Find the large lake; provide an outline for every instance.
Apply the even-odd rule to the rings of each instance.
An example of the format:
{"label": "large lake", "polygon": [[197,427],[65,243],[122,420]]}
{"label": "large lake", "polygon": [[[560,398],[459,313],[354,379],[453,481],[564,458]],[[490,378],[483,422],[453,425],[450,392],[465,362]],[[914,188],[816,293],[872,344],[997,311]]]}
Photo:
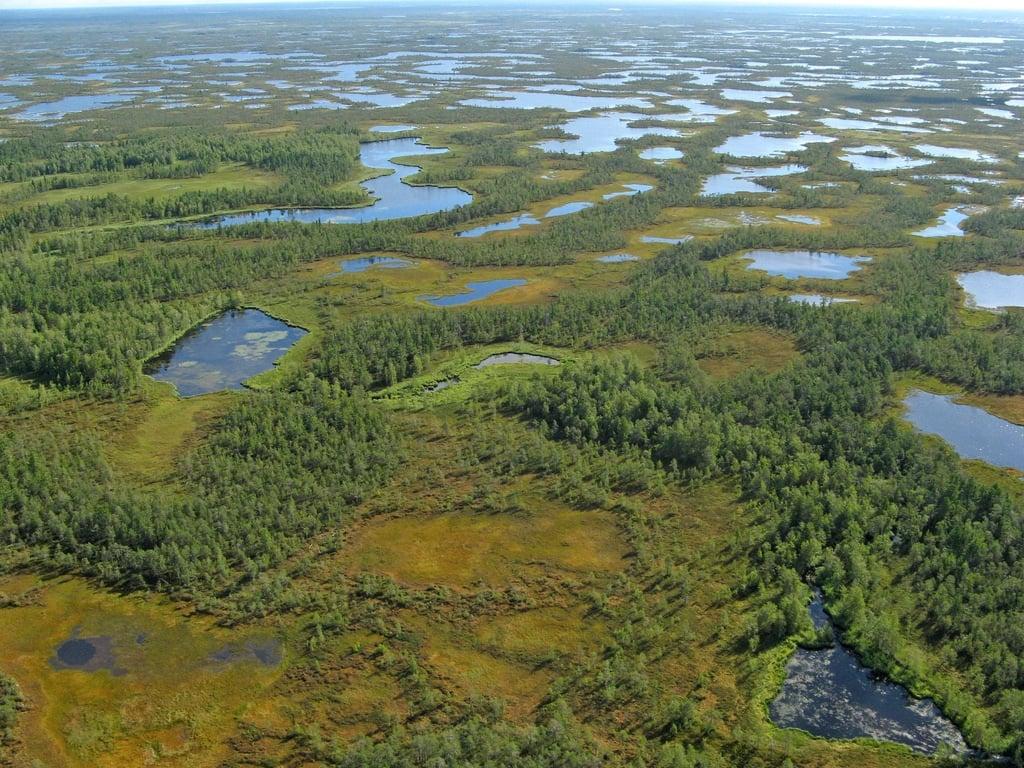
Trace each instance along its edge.
{"label": "large lake", "polygon": [[393,172],[363,182],[362,186],[376,201],[370,205],[356,208],[301,208],[275,209],[228,215],[204,222],[200,226],[206,227],[229,226],[260,221],[265,222],[292,221],[306,223],[352,224],[412,217],[446,211],[472,202],[472,196],[459,188],[408,184],[404,180],[420,171],[419,166],[399,164],[393,161],[398,157],[436,155],[448,152],[448,148],[427,146],[417,138],[401,138],[360,144],[360,160],[365,167]]}
{"label": "large lake", "polygon": [[229,310],[192,330],[168,351],[148,364],[145,371],[155,379],[173,384],[180,395],[187,397],[228,389],[240,389],[246,380],[269,369],[300,339],[306,335],[307,331],[287,324],[255,309]]}

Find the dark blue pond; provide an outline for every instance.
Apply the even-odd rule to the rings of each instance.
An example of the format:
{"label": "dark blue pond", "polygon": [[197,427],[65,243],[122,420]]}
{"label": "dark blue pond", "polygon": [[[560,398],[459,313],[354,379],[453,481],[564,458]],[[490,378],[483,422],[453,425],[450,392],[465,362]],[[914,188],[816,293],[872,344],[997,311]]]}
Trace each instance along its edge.
{"label": "dark blue pond", "polygon": [[173,384],[180,395],[187,397],[228,389],[240,389],[246,380],[267,370],[299,340],[306,335],[306,331],[287,324],[255,309],[229,311],[193,329],[168,351],[148,364],[145,371],[155,379]]}
{"label": "dark blue pond", "polygon": [[459,188],[408,184],[404,180],[420,171],[419,166],[400,164],[393,160],[400,157],[434,155],[448,152],[447,148],[428,147],[417,138],[401,138],[389,140],[363,143],[360,147],[360,160],[365,167],[391,172],[363,182],[362,186],[375,201],[370,205],[357,208],[304,208],[274,209],[227,215],[197,224],[204,229],[257,222],[278,222],[289,221],[305,223],[353,224],[412,217],[446,211],[472,202],[472,196]]}
{"label": "dark blue pond", "polygon": [[489,281],[471,282],[465,284],[468,290],[463,293],[440,296],[422,296],[418,299],[439,307],[449,307],[462,305],[485,299],[500,291],[524,285],[528,282],[523,279],[498,279]]}
{"label": "dark blue pond", "polygon": [[124,675],[124,670],[117,667],[115,658],[113,638],[106,636],[80,637],[77,627],[68,639],[62,642],[55,650],[54,655],[50,660],[50,667],[60,670],[76,670],[90,672],[106,670],[115,675]]}
{"label": "dark blue pond", "polygon": [[[967,747],[960,733],[931,700],[913,698],[904,687],[880,677],[860,662],[854,653],[839,642],[832,647],[813,650],[798,648],[786,667],[786,678],[781,691],[769,708],[770,719],[781,728],[800,728],[815,736],[831,739],[869,738],[898,743],[925,754],[934,753],[941,743],[959,752],[967,751]],[[810,615],[816,628],[832,624],[819,598],[812,603]]]}

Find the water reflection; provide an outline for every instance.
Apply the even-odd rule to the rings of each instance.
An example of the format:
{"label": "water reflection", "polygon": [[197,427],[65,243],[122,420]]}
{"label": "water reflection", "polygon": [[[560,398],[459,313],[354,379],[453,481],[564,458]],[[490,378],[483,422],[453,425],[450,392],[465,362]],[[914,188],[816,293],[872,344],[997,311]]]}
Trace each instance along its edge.
{"label": "water reflection", "polygon": [[[832,739],[870,738],[902,744],[922,753],[933,754],[942,743],[959,752],[965,752],[967,747],[960,733],[931,700],[912,698],[904,687],[879,677],[861,663],[849,649],[837,642],[833,647],[813,650],[798,648],[789,661],[782,690],[769,707],[770,720],[782,728],[800,728],[815,736]],[[830,626],[831,622],[818,595],[811,606],[811,616],[816,628]]]}
{"label": "water reflection", "polygon": [[932,238],[933,237],[962,237],[966,234],[960,227],[961,223],[966,220],[969,216],[956,208],[951,208],[941,215],[938,224],[913,233],[915,236]]}
{"label": "water reflection", "polygon": [[466,284],[467,291],[458,294],[439,296],[421,296],[419,299],[435,306],[442,307],[458,306],[482,300],[487,298],[501,291],[511,288],[526,285],[527,280],[515,278],[517,279],[500,279],[476,282],[470,282]]}
{"label": "water reflection", "polygon": [[656,126],[639,128],[630,126],[631,123],[652,118],[643,114],[610,112],[597,116],[582,117],[571,119],[560,127],[567,133],[577,137],[570,139],[553,139],[541,142],[535,145],[544,152],[578,154],[615,151],[618,141],[628,139],[637,139],[649,135],[656,135],[676,138],[681,136],[678,130]]}
{"label": "water reflection", "polygon": [[409,184],[404,180],[420,171],[418,166],[396,163],[395,159],[400,157],[434,155],[448,152],[447,148],[425,146],[418,138],[401,138],[360,144],[360,161],[368,168],[393,171],[361,183],[363,188],[376,201],[370,205],[356,208],[313,208],[273,209],[224,216],[198,225],[205,228],[243,224],[257,221],[270,222],[293,221],[307,223],[349,224],[398,219],[446,211],[472,202],[472,196],[459,188]]}
{"label": "water reflection", "polygon": [[922,432],[939,436],[951,445],[962,458],[982,460],[995,466],[1008,467],[1024,471],[1024,427],[997,417],[980,408],[955,402],[951,395],[938,395],[920,390],[913,390],[904,400],[907,420]]}
{"label": "water reflection", "polygon": [[753,250],[741,257],[750,261],[747,269],[763,271],[771,275],[793,279],[805,277],[832,280],[845,279],[850,273],[861,269],[860,263],[869,262],[870,258],[857,256],[849,257],[838,253],[824,252]]}
{"label": "water reflection", "polygon": [[291,326],[256,309],[229,311],[193,329],[168,351],[147,365],[147,371],[155,380],[172,383],[181,395],[186,397],[227,389],[239,389],[246,380],[269,369],[296,342],[307,334],[305,330]]}
{"label": "water reflection", "polygon": [[991,271],[985,270],[958,275],[957,280],[968,296],[968,305],[986,309],[998,310],[1008,307],[1024,307],[1024,275],[1007,275]]}

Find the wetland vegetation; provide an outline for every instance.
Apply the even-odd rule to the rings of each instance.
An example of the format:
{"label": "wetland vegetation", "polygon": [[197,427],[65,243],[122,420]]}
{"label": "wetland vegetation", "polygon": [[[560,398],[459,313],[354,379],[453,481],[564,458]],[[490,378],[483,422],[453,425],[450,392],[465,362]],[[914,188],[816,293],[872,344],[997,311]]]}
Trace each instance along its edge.
{"label": "wetland vegetation", "polygon": [[407,768],[915,768],[1024,763],[1024,153],[1024,20],[1020,15],[772,12],[762,9],[405,7],[395,15],[370,5],[25,12],[0,11],[0,630],[0,767],[100,768],[129,766]]}

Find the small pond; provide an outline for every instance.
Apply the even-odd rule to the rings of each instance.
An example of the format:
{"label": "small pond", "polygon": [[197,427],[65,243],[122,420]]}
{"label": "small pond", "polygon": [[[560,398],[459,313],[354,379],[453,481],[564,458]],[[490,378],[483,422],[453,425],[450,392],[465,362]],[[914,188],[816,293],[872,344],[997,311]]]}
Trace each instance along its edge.
{"label": "small pond", "polygon": [[485,299],[501,291],[511,288],[526,285],[527,281],[523,279],[515,278],[511,279],[500,279],[476,282],[470,282],[466,284],[467,291],[463,293],[439,296],[419,296],[419,300],[424,301],[434,306],[443,307],[459,306]]}
{"label": "small pond", "polygon": [[641,159],[659,162],[680,159],[685,156],[683,152],[673,147],[653,147],[642,150],[639,155]]}
{"label": "small pond", "polygon": [[603,263],[621,263],[638,261],[640,258],[632,254],[624,253],[605,255],[597,258],[596,261]]}
{"label": "small pond", "polygon": [[366,271],[372,268],[385,269],[400,269],[412,267],[414,263],[406,259],[386,256],[371,256],[344,260],[340,262],[341,273],[358,273]]}
{"label": "small pond", "polygon": [[776,218],[788,222],[813,226],[821,226],[821,220],[811,216],[796,214],[779,214]]}
{"label": "small pond", "polygon": [[531,364],[552,366],[556,366],[560,365],[560,361],[553,358],[535,354],[507,352],[498,354],[491,355],[473,367],[480,369],[498,365],[521,364]]}
{"label": "small pond", "polygon": [[967,302],[969,306],[995,310],[1011,307],[1024,307],[1024,275],[1007,275],[987,270],[958,275],[957,280],[968,296]]}
{"label": "small pond", "polygon": [[490,232],[503,231],[511,231],[519,229],[523,227],[540,225],[540,221],[534,215],[525,212],[510,219],[490,224],[482,225],[456,233],[456,237],[474,238],[480,237]]}
{"label": "small pond", "polygon": [[941,215],[938,224],[913,233],[915,236],[931,238],[938,237],[962,237],[966,234],[960,227],[961,223],[970,217],[957,208],[951,208]]}
{"label": "small pond", "polygon": [[186,397],[228,389],[240,389],[246,380],[267,370],[308,332],[287,324],[256,309],[228,311],[190,331],[169,350],[146,365],[146,372],[155,379],[173,384],[180,395]]}
{"label": "small pond", "polygon": [[871,261],[869,257],[849,256],[828,252],[754,250],[745,254],[742,258],[751,261],[747,269],[762,271],[774,276],[780,276],[791,279],[802,278],[814,278],[832,280],[841,280],[861,268],[860,264]]}
{"label": "small pond", "polygon": [[623,197],[630,197],[653,190],[654,186],[640,183],[628,183],[623,185],[624,189],[620,191],[607,193],[602,195],[602,199],[606,201]]}
{"label": "small pond", "polygon": [[544,216],[544,218],[555,218],[573,214],[585,210],[594,206],[594,203],[586,201],[572,201],[567,203],[557,206],[549,210]]}
{"label": "small pond", "polygon": [[904,400],[907,420],[921,432],[939,436],[951,445],[961,458],[982,460],[995,466],[1008,467],[1024,471],[1024,427],[994,416],[983,408],[957,403],[952,395],[939,395],[919,390],[912,390]]}
{"label": "small pond", "polygon": [[55,670],[76,670],[90,672],[106,670],[116,675],[124,674],[124,670],[118,668],[116,664],[113,639],[107,636],[80,637],[77,627],[68,639],[63,642],[56,648],[49,665]]}
{"label": "small pond", "polygon": [[[965,752],[967,747],[960,733],[931,700],[912,698],[904,687],[880,677],[862,664],[853,652],[839,642],[832,647],[814,650],[798,648],[787,664],[785,681],[780,692],[769,706],[770,719],[781,728],[798,728],[818,737],[833,739],[870,738],[902,744],[916,751],[931,755],[943,743],[960,752]],[[820,628],[831,623],[819,596],[811,604],[811,615],[815,626]]]}

